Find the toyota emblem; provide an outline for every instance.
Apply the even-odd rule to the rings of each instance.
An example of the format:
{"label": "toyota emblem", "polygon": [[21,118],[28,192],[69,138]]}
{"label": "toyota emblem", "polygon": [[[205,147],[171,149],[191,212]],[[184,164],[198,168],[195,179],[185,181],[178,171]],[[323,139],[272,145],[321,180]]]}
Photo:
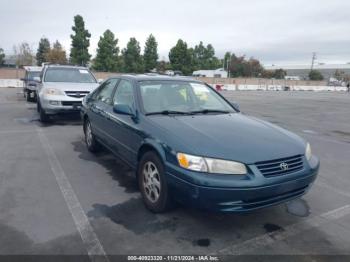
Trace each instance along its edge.
{"label": "toyota emblem", "polygon": [[287,163],[284,162],[280,164],[280,166],[281,170],[286,171],[290,168],[289,167]]}

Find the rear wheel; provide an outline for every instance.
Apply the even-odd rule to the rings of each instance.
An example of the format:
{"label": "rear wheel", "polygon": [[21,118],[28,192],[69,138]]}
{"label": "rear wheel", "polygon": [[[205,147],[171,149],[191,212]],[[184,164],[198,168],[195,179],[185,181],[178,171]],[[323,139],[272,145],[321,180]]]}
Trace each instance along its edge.
{"label": "rear wheel", "polygon": [[169,193],[167,183],[165,179],[165,175],[163,163],[155,152],[149,151],[144,154],[141,159],[138,170],[138,182],[141,193],[145,206],[151,211],[155,213],[161,213],[169,210],[173,207],[173,203]]}
{"label": "rear wheel", "polygon": [[85,140],[87,147],[90,152],[97,152],[100,148],[98,143],[92,131],[91,124],[91,122],[87,118],[84,122],[84,128]]}
{"label": "rear wheel", "polygon": [[[32,91],[28,90],[27,89],[26,96],[26,101],[29,102],[33,102],[34,100],[34,93]],[[33,98],[32,96],[33,93]]]}

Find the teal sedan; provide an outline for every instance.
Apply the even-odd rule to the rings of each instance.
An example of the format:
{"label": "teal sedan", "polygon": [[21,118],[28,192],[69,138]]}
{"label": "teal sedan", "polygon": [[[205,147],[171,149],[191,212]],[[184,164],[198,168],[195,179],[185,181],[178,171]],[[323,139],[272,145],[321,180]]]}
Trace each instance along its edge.
{"label": "teal sedan", "polygon": [[102,148],[106,148],[133,168],[145,206],[154,213],[163,212],[170,209],[176,203],[213,211],[242,213],[282,203],[302,196],[309,190],[317,175],[320,161],[312,153],[310,145],[299,136],[277,126],[259,119],[241,114],[237,105],[229,102],[211,87],[204,83],[186,78],[139,75],[127,75],[109,78],[83,100],[82,115],[86,146],[92,153]]}

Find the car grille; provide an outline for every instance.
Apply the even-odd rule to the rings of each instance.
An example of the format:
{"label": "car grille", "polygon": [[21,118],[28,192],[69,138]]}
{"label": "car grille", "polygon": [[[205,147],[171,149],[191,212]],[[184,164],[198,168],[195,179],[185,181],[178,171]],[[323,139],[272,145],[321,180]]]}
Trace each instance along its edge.
{"label": "car grille", "polygon": [[90,93],[89,91],[65,91],[66,95],[71,97],[78,98],[82,98],[86,96],[86,95]]}
{"label": "car grille", "polygon": [[78,101],[63,101],[61,102],[63,106],[82,106],[82,102]]}
{"label": "car grille", "polygon": [[302,155],[297,155],[292,157],[277,159],[276,160],[264,161],[255,163],[256,166],[259,170],[265,177],[269,177],[283,175],[288,174],[299,171],[303,169],[303,160]]}

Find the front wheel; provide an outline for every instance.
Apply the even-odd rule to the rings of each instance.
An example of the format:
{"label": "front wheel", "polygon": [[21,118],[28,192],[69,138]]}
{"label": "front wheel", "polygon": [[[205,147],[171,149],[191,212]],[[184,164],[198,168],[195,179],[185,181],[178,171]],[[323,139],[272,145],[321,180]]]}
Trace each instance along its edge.
{"label": "front wheel", "polygon": [[161,213],[169,210],[173,205],[173,203],[169,193],[167,183],[165,179],[165,174],[164,167],[162,162],[156,153],[151,151],[144,154],[141,159],[138,170],[138,182],[141,193],[145,206],[151,211],[155,213]]}
{"label": "front wheel", "polygon": [[40,104],[38,104],[39,114],[40,120],[42,123],[46,123],[50,121],[50,118],[48,114],[46,114],[46,113],[43,108],[42,108]]}

